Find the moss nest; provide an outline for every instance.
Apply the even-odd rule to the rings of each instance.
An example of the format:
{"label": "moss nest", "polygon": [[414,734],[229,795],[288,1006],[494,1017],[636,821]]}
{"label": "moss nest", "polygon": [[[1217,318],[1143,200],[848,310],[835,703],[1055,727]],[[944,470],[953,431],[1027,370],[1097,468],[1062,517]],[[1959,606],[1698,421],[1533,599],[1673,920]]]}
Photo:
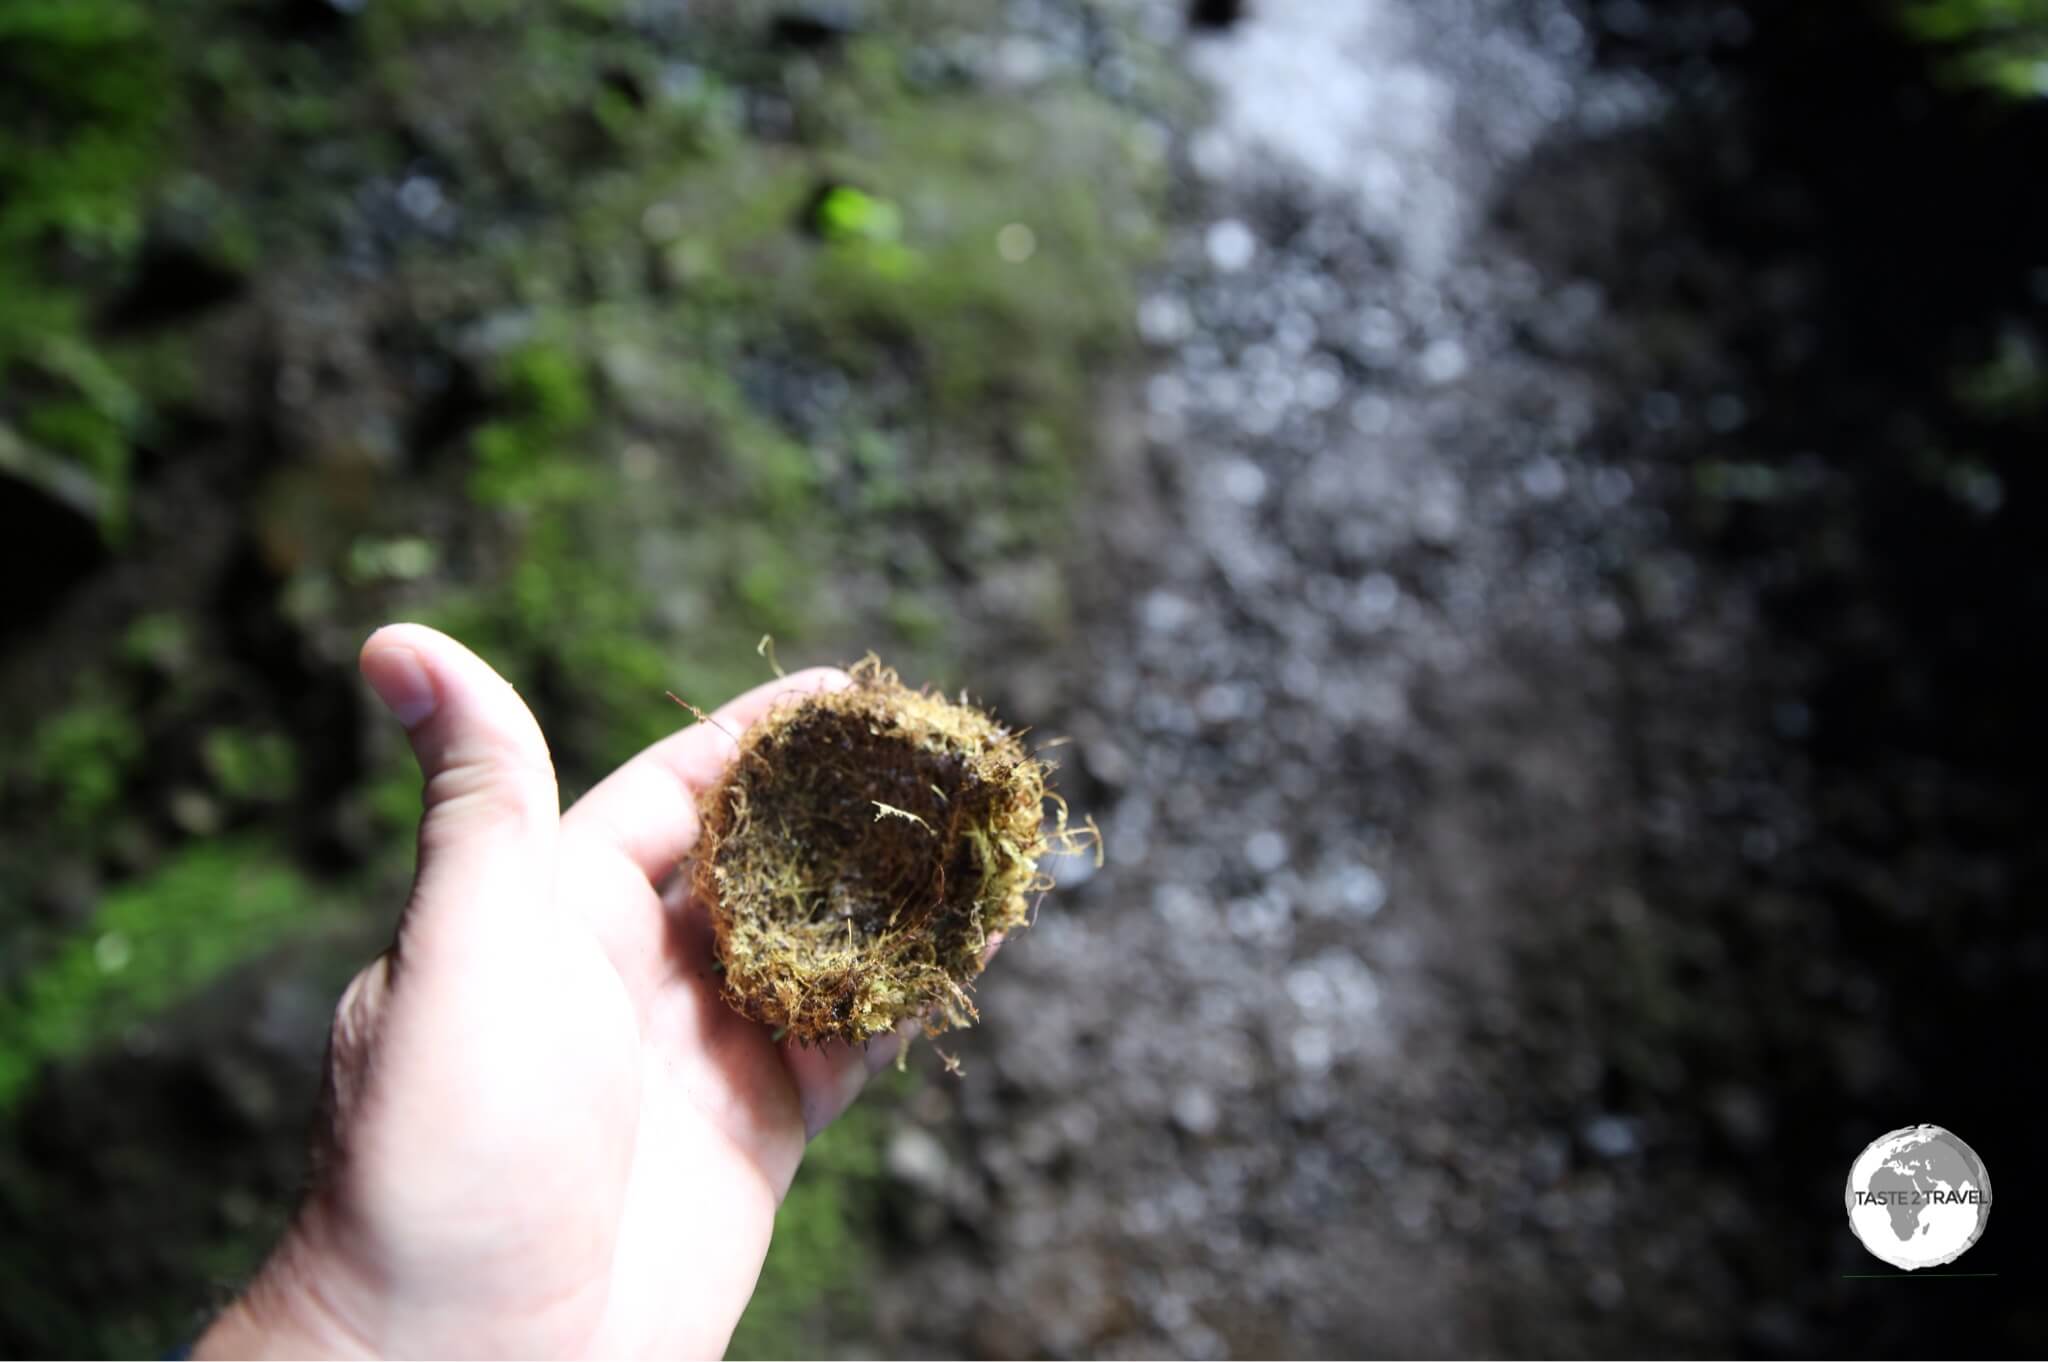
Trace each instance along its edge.
{"label": "moss nest", "polygon": [[712,915],[725,996],[735,1010],[810,1044],[829,1039],[863,1042],[915,1017],[931,1032],[972,1024],[976,1014],[967,989],[984,966],[992,940],[1028,922],[1036,895],[1052,883],[1038,865],[1044,854],[1099,844],[1092,826],[1069,831],[1064,803],[1046,787],[1050,766],[1025,749],[1020,737],[977,707],[904,686],[872,656],[852,669],[852,686],[780,706],[745,732],[737,759],[701,805],[703,831],[693,884]]}

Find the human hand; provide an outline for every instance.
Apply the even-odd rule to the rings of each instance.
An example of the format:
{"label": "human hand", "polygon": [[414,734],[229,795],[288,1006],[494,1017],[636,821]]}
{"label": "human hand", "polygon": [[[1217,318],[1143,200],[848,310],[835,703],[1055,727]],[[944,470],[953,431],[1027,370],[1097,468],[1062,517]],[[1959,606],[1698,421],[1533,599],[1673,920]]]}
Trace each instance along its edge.
{"label": "human hand", "polygon": [[759,688],[630,760],[563,814],[540,728],[511,686],[466,648],[425,627],[404,624],[379,630],[361,650],[362,675],[406,728],[426,782],[416,878],[392,947],[354,980],[338,1007],[328,1061],[329,1096],[311,1193],[258,1277],[197,1343],[196,1356],[715,1356],[722,1353],[764,1262],[774,1215],[806,1145],[897,1052],[895,1036],[863,1049],[783,1045],[721,1001],[705,914],[690,910],[674,870],[698,839],[695,797],[716,782],[736,750],[731,737],[788,695],[847,685],[843,672],[812,669]]}

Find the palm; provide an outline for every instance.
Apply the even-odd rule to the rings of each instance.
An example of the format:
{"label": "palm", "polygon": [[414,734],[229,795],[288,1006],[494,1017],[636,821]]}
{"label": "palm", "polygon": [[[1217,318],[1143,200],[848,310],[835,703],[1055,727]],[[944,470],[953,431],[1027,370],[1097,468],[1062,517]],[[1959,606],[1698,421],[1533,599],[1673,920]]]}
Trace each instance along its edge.
{"label": "palm", "polygon": [[[621,1193],[603,1299],[585,1352],[600,1356],[711,1356],[721,1352],[755,1281],[768,1245],[774,1212],[802,1153],[806,1127],[797,1086],[768,1032],[733,1013],[717,996],[702,916],[673,911],[645,885],[621,920],[667,924],[658,952],[630,956],[605,978],[592,977],[593,994],[608,988],[631,997],[635,975],[649,981],[630,1027],[611,1026],[606,1053],[631,1070],[638,1101],[631,1125],[610,1132],[623,1146]],[[675,1309],[682,1293],[699,1304],[693,1311]]]}
{"label": "palm", "polygon": [[[537,729],[510,690],[465,652],[440,661],[443,688],[470,686],[480,713],[471,733],[435,717],[412,732],[428,781],[419,875],[394,949],[358,978],[336,1018],[331,1164],[279,1257],[309,1260],[321,1274],[319,1310],[355,1345],[425,1354],[714,1355],[721,1351],[753,1287],[776,1212],[808,1137],[839,1111],[892,1048],[793,1050],[719,999],[706,918],[684,900],[676,868],[697,841],[695,798],[719,777],[735,750],[730,738],[791,692],[844,683],[840,673],[810,672],[753,692],[628,762],[560,817]],[[473,665],[503,692],[461,671]]]}

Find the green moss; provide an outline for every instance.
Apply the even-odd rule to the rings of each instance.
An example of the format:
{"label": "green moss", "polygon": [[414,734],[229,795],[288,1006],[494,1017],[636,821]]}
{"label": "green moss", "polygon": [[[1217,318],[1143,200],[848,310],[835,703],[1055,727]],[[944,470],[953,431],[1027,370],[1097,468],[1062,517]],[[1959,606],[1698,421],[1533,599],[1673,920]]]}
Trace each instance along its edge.
{"label": "green moss", "polygon": [[[21,437],[43,458],[59,460],[87,490],[65,498],[94,515],[112,538],[118,539],[126,523],[131,436],[141,426],[143,410],[138,397],[107,359],[68,322],[54,323],[29,355],[26,351],[9,356],[0,337],[0,373],[6,373],[10,359],[22,393],[14,400]],[[0,412],[6,411],[6,389],[0,389]]]}
{"label": "green moss", "polygon": [[412,582],[433,576],[441,565],[440,551],[433,542],[417,535],[382,536],[366,535],[356,539],[349,549],[344,573],[351,582],[358,585],[385,582]]}
{"label": "green moss", "polygon": [[[502,588],[447,594],[431,608],[416,613],[424,621],[466,641],[525,691],[543,720],[566,790],[586,784],[639,749],[679,727],[680,713],[665,693],[706,696],[708,705],[718,703],[725,693],[691,685],[696,671],[657,641],[644,616],[645,598],[603,567],[581,560],[555,533],[542,533],[524,542],[524,557]],[[407,827],[417,812],[418,785],[416,775],[380,784],[375,807]],[[568,703],[549,703],[566,689]]]}
{"label": "green moss", "polygon": [[[632,172],[591,172],[570,221],[497,241],[495,263],[538,308],[529,339],[496,365],[491,386],[500,410],[472,436],[471,492],[479,503],[509,513],[499,586],[464,595],[463,615],[505,644],[508,667],[565,678],[579,702],[559,720],[570,773],[590,754],[620,752],[674,725],[661,689],[707,704],[759,677],[750,646],[765,631],[800,649],[813,635],[832,582],[851,561],[898,573],[896,544],[933,523],[972,527],[974,552],[1000,556],[1054,551],[1069,522],[1066,500],[1091,432],[1097,376],[1127,347],[1131,270],[1156,245],[1148,224],[1158,176],[1133,143],[1127,116],[1078,88],[1033,105],[911,90],[898,75],[890,37],[859,41],[799,111],[824,148],[749,142],[722,116],[717,73],[700,82],[696,135],[679,146],[638,150]],[[844,425],[793,435],[737,381],[747,363],[782,356],[835,370],[853,390]],[[860,644],[884,628],[928,657],[944,651],[947,618],[914,591],[875,603]],[[527,45],[527,58],[564,71],[596,50],[596,29]],[[664,633],[665,597],[678,589],[706,599],[684,636]],[[672,545],[663,576],[645,571],[647,545]]]}
{"label": "green moss", "polygon": [[21,424],[22,433],[48,450],[71,457],[105,484],[125,480],[128,462],[127,433],[104,413],[77,397],[44,402],[29,408]]}
{"label": "green moss", "polygon": [[507,414],[480,427],[471,438],[474,464],[469,493],[481,504],[506,508],[537,509],[580,500],[596,491],[599,483],[578,456],[594,404],[580,357],[559,340],[536,340],[516,349],[501,360],[493,387]]}
{"label": "green moss", "polygon": [[297,783],[297,753],[290,738],[282,733],[224,726],[208,732],[202,744],[202,757],[216,789],[229,800],[246,803],[278,802],[292,795]]}
{"label": "green moss", "polygon": [[130,664],[167,672],[180,671],[191,662],[193,655],[192,631],[189,622],[179,614],[167,611],[155,611],[137,617],[124,632],[121,641],[121,656]]}
{"label": "green moss", "polygon": [[[107,395],[109,369],[86,336],[86,319],[94,288],[125,265],[140,244],[145,197],[162,168],[162,150],[178,109],[151,7],[136,0],[17,0],[0,9],[0,381],[32,370],[30,391],[56,384],[58,395],[29,403],[15,416],[27,438],[80,464],[106,489],[105,507],[110,528],[118,525],[125,489],[130,411]],[[0,420],[8,415],[5,388],[0,387]]]}
{"label": "green moss", "polygon": [[1903,24],[1912,35],[1944,50],[1947,69],[1957,78],[2020,99],[2048,97],[2048,0],[1907,0],[1900,11]]}
{"label": "green moss", "polygon": [[882,1110],[911,1080],[895,1074],[870,1086],[884,1092],[871,1092],[810,1144],[802,1165],[776,1217],[773,1239],[758,1284],[725,1355],[732,1360],[821,1356],[831,1338],[823,1332],[833,1320],[858,1319],[866,1313],[860,1293],[871,1285],[867,1246],[881,1193],[880,1145],[886,1131]]}
{"label": "green moss", "polygon": [[544,425],[504,421],[482,425],[473,435],[474,471],[470,484],[471,496],[482,505],[512,508],[531,508],[586,499],[598,488],[591,474],[566,455],[561,443],[572,437],[551,431]]}
{"label": "green moss", "polygon": [[[460,4],[398,4],[364,18],[394,99],[432,99],[438,148],[467,168],[465,215],[502,224],[456,259],[421,263],[436,276],[452,270],[528,306],[527,337],[489,366],[490,418],[470,434],[469,495],[490,511],[478,581],[438,602],[499,646],[506,665],[576,698],[560,723],[565,770],[673,724],[661,688],[713,704],[729,686],[760,679],[750,646],[765,631],[802,650],[849,564],[889,575],[934,524],[968,527],[975,555],[1056,552],[1075,471],[1089,443],[1096,376],[1128,344],[1129,272],[1154,244],[1146,227],[1157,180],[1121,112],[1077,86],[1031,102],[916,90],[899,73],[897,24],[926,21],[895,5],[799,95],[799,141],[756,141],[740,131],[728,90],[764,77],[744,63],[702,68],[681,85],[648,76],[643,54],[617,66],[623,27],[608,6],[524,5],[515,45],[498,12]],[[850,390],[844,411],[807,428],[739,379],[760,363],[792,365]],[[610,130],[604,156],[580,155],[575,113],[604,82],[637,92],[633,121],[672,119],[681,136]],[[894,627],[932,652],[944,645],[944,619],[882,597],[846,624],[845,652]],[[514,67],[533,98],[516,105],[445,98],[451,61]],[[537,218],[523,207],[535,193],[569,204],[567,213]],[[389,577],[359,563],[343,577],[365,585]]]}
{"label": "green moss", "polygon": [[[136,0],[16,0],[0,12],[0,243],[13,268],[31,272],[40,253],[53,243],[118,255],[133,248],[139,237],[138,192],[156,169],[151,159],[160,146],[171,101],[168,75],[150,7]],[[15,342],[25,338],[0,331],[0,337]]]}
{"label": "green moss", "polygon": [[110,700],[89,699],[76,702],[44,723],[35,740],[25,773],[32,782],[54,798],[56,819],[72,835],[86,834],[114,810],[143,751],[144,742],[140,724],[130,710]]}
{"label": "green moss", "polygon": [[337,90],[332,53],[315,46],[265,41],[262,36],[207,25],[199,30],[200,43],[187,77],[196,98],[213,110],[220,121],[244,135],[253,132],[296,144],[345,135],[355,93],[344,84]]}
{"label": "green moss", "polygon": [[124,433],[133,434],[146,413],[189,402],[199,390],[206,370],[206,352],[185,328],[166,328],[158,333],[130,336],[104,355],[132,403],[123,422]]}
{"label": "green moss", "polygon": [[922,648],[931,646],[941,638],[949,622],[948,614],[925,595],[908,591],[898,591],[891,596],[888,608],[888,619],[893,631],[911,645]]}
{"label": "green moss", "polygon": [[903,224],[901,210],[894,203],[849,186],[833,186],[821,197],[814,215],[815,226],[827,240],[838,242],[873,242],[894,243],[901,239]]}
{"label": "green moss", "polygon": [[736,541],[743,552],[736,554],[733,565],[734,595],[750,620],[759,624],[764,632],[786,637],[797,634],[807,622],[805,610],[810,571],[791,546],[771,534],[763,533]]}
{"label": "green moss", "polygon": [[678,727],[680,711],[666,697],[682,674],[669,654],[645,635],[622,630],[609,632],[593,629],[564,640],[563,663],[577,675],[589,678],[581,690],[588,703],[577,721],[584,726],[586,766],[600,774]]}
{"label": "green moss", "polygon": [[103,899],[88,931],[68,941],[27,973],[16,991],[0,1002],[0,1111],[9,1106],[46,1062],[75,1055],[118,1035],[125,1026],[168,1006],[293,931],[322,921],[319,897],[292,866],[264,843],[222,839],[188,848],[145,879],[114,889]]}
{"label": "green moss", "polygon": [[[822,252],[813,291],[817,317],[914,343],[935,377],[939,398],[966,402],[986,394],[995,374],[1010,383],[1055,375],[1056,397],[1073,395],[1069,374],[1124,337],[1133,265],[1154,246],[1146,198],[1160,189],[1159,173],[1138,154],[1126,115],[1083,89],[1060,89],[1022,107],[969,94],[934,96],[910,89],[895,75],[886,44],[869,44],[848,66],[854,77],[819,94],[820,119],[856,129],[829,158],[838,178],[901,210],[900,239],[922,262],[917,271],[875,270],[875,256],[856,251]],[[1000,344],[1002,334],[1030,336],[1032,344],[1021,349]]]}
{"label": "green moss", "polygon": [[421,780],[413,758],[394,744],[359,791],[361,806],[383,834],[379,843],[410,859],[412,839],[418,828],[422,811]]}
{"label": "green moss", "polygon": [[530,417],[550,430],[574,430],[590,420],[593,404],[588,381],[579,358],[563,346],[536,342],[513,352],[502,364],[498,382],[507,394],[525,407]]}
{"label": "green moss", "polygon": [[[1024,569],[1057,557],[1091,442],[1096,385],[1129,345],[1130,275],[1151,249],[1158,169],[1127,112],[1059,80],[1027,96],[921,86],[904,76],[904,52],[971,38],[985,8],[885,1],[864,9],[862,33],[827,61],[765,49],[742,36],[760,17],[713,5],[673,30],[628,0],[380,0],[286,42],[240,0],[200,0],[176,11],[113,0],[25,0],[0,11],[0,73],[80,80],[54,121],[0,119],[0,243],[0,362],[0,438],[97,481],[93,512],[118,525],[131,447],[147,432],[172,460],[204,457],[221,426],[240,444],[251,352],[270,338],[240,316],[107,342],[87,324],[126,282],[144,220],[168,212],[186,244],[236,272],[291,259],[290,300],[342,298],[311,336],[283,335],[294,357],[367,354],[373,369],[343,372],[369,419],[398,423],[400,457],[303,477],[289,516],[251,505],[264,526],[287,519],[292,554],[273,620],[343,666],[345,634],[398,614],[440,625],[480,650],[520,686],[547,728],[569,793],[686,719],[662,692],[708,707],[767,676],[753,644],[773,631],[790,666],[912,638],[922,667],[941,673],[958,636],[951,605],[960,575]],[[0,1011],[0,1091],[12,1095],[48,1058],[93,1047],[302,925],[314,896],[269,842],[230,840],[176,852],[157,872],[109,895],[89,934],[31,951]],[[261,727],[191,730],[253,672],[223,676],[198,630],[160,608],[107,647],[138,674],[176,682],[151,702],[149,731],[188,735],[217,791],[253,821],[289,797],[377,834],[364,881],[402,880],[418,815],[419,780],[395,732],[383,729],[353,790],[299,790],[292,742]],[[736,1355],[811,1351],[801,1321],[858,1319],[877,1129],[859,1109],[816,1144],[787,1206]],[[29,841],[63,825],[94,833],[144,788],[142,728],[113,703],[82,703],[48,724],[33,749]],[[433,448],[410,448],[413,346],[482,386],[481,418],[461,398]],[[363,187],[399,183],[423,164],[449,199],[456,235],[373,221]],[[740,115],[763,92],[794,104],[790,128],[758,137]],[[135,1312],[114,1352],[155,1336]],[[336,244],[369,240],[371,277]],[[34,86],[0,81],[0,110]],[[202,421],[157,420],[187,402]],[[38,869],[7,864],[10,890]]]}

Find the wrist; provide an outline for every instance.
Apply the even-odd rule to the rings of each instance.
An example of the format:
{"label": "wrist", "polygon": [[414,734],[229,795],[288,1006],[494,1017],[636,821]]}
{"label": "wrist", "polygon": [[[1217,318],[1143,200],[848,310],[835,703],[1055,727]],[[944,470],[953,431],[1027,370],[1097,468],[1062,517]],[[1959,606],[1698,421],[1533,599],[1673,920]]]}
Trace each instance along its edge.
{"label": "wrist", "polygon": [[330,1302],[332,1268],[318,1246],[318,1232],[312,1228],[318,1212],[306,1207],[254,1278],[197,1340],[190,1355],[195,1359],[236,1358],[367,1358],[378,1356],[377,1349],[343,1321]]}

